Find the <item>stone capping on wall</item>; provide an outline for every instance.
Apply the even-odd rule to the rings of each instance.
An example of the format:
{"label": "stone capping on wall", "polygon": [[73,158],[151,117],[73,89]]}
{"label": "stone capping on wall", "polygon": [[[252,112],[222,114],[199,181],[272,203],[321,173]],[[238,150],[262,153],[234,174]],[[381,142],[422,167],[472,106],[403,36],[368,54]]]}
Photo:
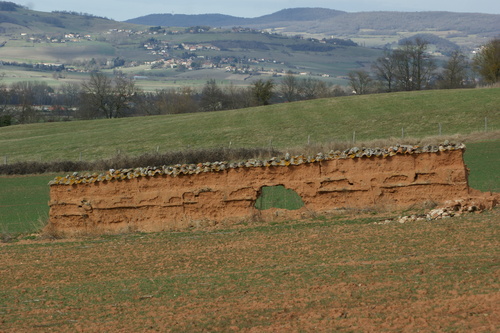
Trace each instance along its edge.
{"label": "stone capping on wall", "polygon": [[88,184],[98,182],[132,179],[140,177],[153,177],[157,175],[166,175],[174,177],[181,175],[190,175],[211,172],[220,172],[229,169],[280,166],[285,167],[338,159],[350,159],[375,156],[376,157],[384,158],[401,154],[410,154],[433,153],[457,150],[465,150],[465,146],[462,142],[457,144],[446,142],[436,145],[415,146],[411,145],[397,145],[386,148],[364,148],[355,147],[341,151],[340,150],[332,151],[328,153],[319,153],[314,156],[303,156],[305,155],[291,156],[287,153],[283,158],[275,157],[266,160],[252,159],[250,160],[230,163],[226,162],[209,162],[194,164],[179,164],[171,166],[130,168],[117,170],[111,169],[104,173],[80,174],[76,172],[71,175],[63,177],[57,177],[53,180],[49,182],[49,186],[60,185],[65,185]]}

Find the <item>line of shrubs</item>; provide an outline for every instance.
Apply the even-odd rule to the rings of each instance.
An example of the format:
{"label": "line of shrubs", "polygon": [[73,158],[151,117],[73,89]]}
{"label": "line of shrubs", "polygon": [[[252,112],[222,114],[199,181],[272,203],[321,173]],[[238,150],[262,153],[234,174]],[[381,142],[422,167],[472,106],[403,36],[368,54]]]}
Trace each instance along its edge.
{"label": "line of shrubs", "polygon": [[111,158],[92,161],[58,161],[46,162],[34,161],[18,162],[2,165],[0,165],[0,174],[7,175],[19,175],[49,173],[76,172],[88,171],[97,172],[112,169],[137,168],[137,167],[156,166],[182,164],[193,164],[203,162],[230,161],[243,160],[258,158],[263,159],[281,155],[281,152],[273,148],[212,148],[210,149],[192,149],[162,153],[148,153],[137,156],[131,156],[124,154],[118,154]]}

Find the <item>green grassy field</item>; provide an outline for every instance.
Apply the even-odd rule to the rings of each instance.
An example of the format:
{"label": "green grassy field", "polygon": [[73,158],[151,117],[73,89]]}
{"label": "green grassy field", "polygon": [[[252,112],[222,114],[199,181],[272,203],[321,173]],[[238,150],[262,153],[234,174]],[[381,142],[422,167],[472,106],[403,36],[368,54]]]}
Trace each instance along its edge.
{"label": "green grassy field", "polygon": [[5,234],[12,234],[33,232],[39,229],[47,221],[49,209],[48,205],[49,195],[49,188],[48,183],[56,175],[33,175],[29,176],[0,177],[0,233]]}
{"label": "green grassy field", "polygon": [[393,142],[401,141],[403,129],[405,137],[419,138],[438,134],[440,123],[443,135],[466,134],[484,130],[485,117],[490,131],[500,129],[500,88],[465,90],[441,90],[342,97],[273,105],[265,107],[227,111],[161,116],[21,125],[0,128],[0,161],[7,158],[8,162],[29,161],[76,160],[80,158],[90,160],[112,156],[118,151],[132,155],[138,155],[149,152],[177,150],[187,148],[208,148],[229,146],[236,147],[274,147],[284,150],[297,146],[303,146],[309,142],[320,143],[352,140],[354,131],[357,141],[365,140],[395,138]]}
{"label": "green grassy field", "polygon": [[473,188],[485,191],[500,192],[500,140],[497,140],[489,142],[468,143],[465,155],[465,162],[467,166],[471,171],[469,179],[469,185]]}

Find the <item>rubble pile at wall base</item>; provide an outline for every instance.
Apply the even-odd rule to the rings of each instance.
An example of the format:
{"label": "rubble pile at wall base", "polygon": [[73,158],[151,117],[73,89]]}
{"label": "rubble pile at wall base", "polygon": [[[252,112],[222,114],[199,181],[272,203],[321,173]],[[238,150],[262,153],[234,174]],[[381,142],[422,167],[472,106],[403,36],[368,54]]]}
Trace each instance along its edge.
{"label": "rubble pile at wall base", "polygon": [[57,178],[50,182],[50,206],[49,227],[59,232],[69,234],[86,233],[177,230],[208,225],[233,223],[265,216],[268,212],[257,210],[255,203],[264,186],[283,186],[296,192],[303,199],[304,207],[298,210],[280,212],[281,218],[299,218],[315,213],[327,212],[343,208],[370,208],[405,209],[429,201],[440,203],[447,200],[467,197],[470,191],[467,180],[467,170],[463,160],[464,144],[445,144],[423,147],[400,145],[387,148],[354,148],[309,156],[287,156],[265,160],[252,160],[241,162],[211,162],[196,164],[114,170],[100,174],[75,174]]}

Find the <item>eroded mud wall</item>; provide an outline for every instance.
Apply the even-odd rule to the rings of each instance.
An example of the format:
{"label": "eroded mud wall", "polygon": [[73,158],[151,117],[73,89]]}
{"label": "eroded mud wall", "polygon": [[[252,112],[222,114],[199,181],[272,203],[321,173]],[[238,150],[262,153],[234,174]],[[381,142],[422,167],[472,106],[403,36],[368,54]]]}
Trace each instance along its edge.
{"label": "eroded mud wall", "polygon": [[393,209],[401,209],[427,201],[442,202],[446,200],[468,196],[467,171],[463,161],[463,148],[433,152],[392,154],[393,156],[369,156],[326,159],[319,161],[315,160],[296,165],[260,166],[223,168],[219,171],[172,175],[152,173],[132,177],[124,175],[76,182],[63,179],[53,183],[50,189],[50,223],[52,228],[65,233],[94,232],[156,231],[181,229],[191,226],[215,223],[227,223],[251,217],[260,213],[254,206],[262,186],[282,185],[297,192],[304,201],[305,206],[301,211],[323,212],[340,208],[352,208],[387,207]]}

